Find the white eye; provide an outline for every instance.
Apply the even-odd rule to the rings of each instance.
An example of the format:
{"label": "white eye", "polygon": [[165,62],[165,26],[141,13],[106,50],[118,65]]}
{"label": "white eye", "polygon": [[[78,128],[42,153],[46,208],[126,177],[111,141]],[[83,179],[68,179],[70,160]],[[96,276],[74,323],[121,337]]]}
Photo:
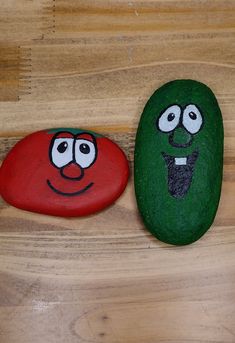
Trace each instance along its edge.
{"label": "white eye", "polygon": [[179,123],[181,112],[181,108],[177,105],[173,105],[169,107],[168,107],[161,115],[158,121],[158,126],[161,131],[165,132],[169,132],[175,129]]}
{"label": "white eye", "polygon": [[86,168],[90,166],[94,161],[96,157],[96,149],[95,145],[91,141],[83,139],[77,139],[75,145],[75,157],[76,163],[80,165],[82,168]]}
{"label": "white eye", "polygon": [[193,134],[197,133],[200,129],[202,125],[203,121],[202,116],[199,109],[198,109],[196,105],[191,104],[187,106],[186,107],[183,113],[183,124],[187,131]]}
{"label": "white eye", "polygon": [[56,138],[54,141],[53,146],[51,150],[51,155],[52,161],[56,166],[60,168],[66,165],[72,161],[73,157],[73,145],[74,139],[72,138]]}

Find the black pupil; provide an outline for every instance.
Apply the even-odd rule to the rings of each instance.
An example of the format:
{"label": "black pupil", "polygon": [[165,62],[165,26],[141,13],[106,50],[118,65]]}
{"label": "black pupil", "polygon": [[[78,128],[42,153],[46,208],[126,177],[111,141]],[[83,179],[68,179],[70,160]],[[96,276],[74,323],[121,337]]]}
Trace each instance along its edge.
{"label": "black pupil", "polygon": [[65,142],[61,142],[58,146],[57,148],[58,152],[63,153],[65,152],[68,146],[68,143],[64,141]]}
{"label": "black pupil", "polygon": [[167,118],[169,120],[167,121],[171,121],[174,120],[175,116],[175,114],[174,113],[170,113]]}
{"label": "black pupil", "polygon": [[84,154],[88,154],[90,152],[90,148],[88,144],[82,143],[84,144],[81,144],[79,148],[82,153]]}
{"label": "black pupil", "polygon": [[192,120],[195,120],[197,117],[196,113],[192,112],[191,113],[190,111],[189,116]]}

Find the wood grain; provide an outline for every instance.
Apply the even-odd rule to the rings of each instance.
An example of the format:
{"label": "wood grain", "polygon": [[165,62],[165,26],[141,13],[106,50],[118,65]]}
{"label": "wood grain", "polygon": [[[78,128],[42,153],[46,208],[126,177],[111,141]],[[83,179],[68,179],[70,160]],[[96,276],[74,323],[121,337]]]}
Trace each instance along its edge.
{"label": "wood grain", "polygon": [[41,39],[44,35],[49,34],[54,32],[54,0],[12,0],[8,1],[0,0],[0,5],[1,9],[0,14],[0,41],[17,42],[21,43],[26,41],[30,41],[34,39]]}
{"label": "wood grain", "polygon": [[137,210],[134,195],[132,174],[126,190],[114,205],[98,214],[84,218],[69,219],[45,216],[18,210],[0,200],[0,343],[159,343],[235,343],[235,96],[234,67],[235,47],[235,1],[209,0],[155,0],[151,1],[63,0],[13,0],[8,2],[0,1],[0,162],[17,141],[30,132],[45,128],[62,126],[92,128],[115,140],[127,153],[132,173],[135,134],[141,112],[148,98],[155,89],[165,82],[177,78],[193,78],[206,83],[214,90],[222,110],[225,130],[225,151],[222,196],[215,222],[206,235],[192,246],[174,247],[158,242],[144,227]]}
{"label": "wood grain", "polygon": [[77,33],[94,34],[101,32],[111,34],[120,34],[128,32],[132,34],[148,32],[189,31],[200,31],[209,30],[213,31],[230,30],[234,25],[234,12],[235,6],[234,1],[229,0],[225,2],[220,0],[200,1],[191,0],[179,1],[165,1],[161,0],[145,1],[141,1],[137,0],[133,1],[126,0],[120,1],[110,0],[112,1],[101,0],[97,1],[87,0],[76,1],[76,0],[67,1],[63,0],[56,0],[55,10],[56,30],[56,36],[65,37],[77,35]]}
{"label": "wood grain", "polygon": [[19,65],[20,65],[19,47],[15,46],[4,46],[3,43],[0,47],[0,86],[1,84],[0,93],[0,101],[14,101],[18,100],[19,92],[19,77],[20,69]]}
{"label": "wood grain", "polygon": [[13,45],[6,46],[0,43],[0,86],[1,84],[0,93],[0,101],[12,102],[20,100],[21,96],[28,94],[31,94],[31,69],[32,65],[31,58],[31,49]]}

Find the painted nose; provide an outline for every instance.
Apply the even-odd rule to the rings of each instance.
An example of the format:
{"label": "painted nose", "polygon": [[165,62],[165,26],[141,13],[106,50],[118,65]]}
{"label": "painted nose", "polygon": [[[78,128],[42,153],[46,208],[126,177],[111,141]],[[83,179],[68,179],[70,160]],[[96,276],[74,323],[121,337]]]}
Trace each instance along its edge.
{"label": "painted nose", "polygon": [[69,164],[63,167],[60,172],[61,172],[61,175],[65,178],[73,180],[79,180],[83,178],[84,172],[82,168],[77,164],[72,162],[72,163]]}
{"label": "painted nose", "polygon": [[189,133],[183,128],[182,127],[178,127],[170,134],[169,138],[169,142],[172,146],[177,147],[187,147],[191,145],[192,144],[193,136]]}

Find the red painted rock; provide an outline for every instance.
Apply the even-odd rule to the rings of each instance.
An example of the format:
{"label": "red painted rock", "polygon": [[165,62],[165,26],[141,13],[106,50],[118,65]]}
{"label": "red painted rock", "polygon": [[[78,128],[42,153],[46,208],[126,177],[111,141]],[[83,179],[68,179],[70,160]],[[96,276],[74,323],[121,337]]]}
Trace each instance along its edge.
{"label": "red painted rock", "polygon": [[126,187],[129,173],[128,162],[122,150],[113,142],[107,138],[90,131],[86,131],[78,129],[51,129],[33,133],[24,138],[15,145],[4,160],[0,170],[0,192],[5,201],[14,206],[29,211],[60,216],[81,216],[90,214],[100,210],[111,204],[119,197]]}

